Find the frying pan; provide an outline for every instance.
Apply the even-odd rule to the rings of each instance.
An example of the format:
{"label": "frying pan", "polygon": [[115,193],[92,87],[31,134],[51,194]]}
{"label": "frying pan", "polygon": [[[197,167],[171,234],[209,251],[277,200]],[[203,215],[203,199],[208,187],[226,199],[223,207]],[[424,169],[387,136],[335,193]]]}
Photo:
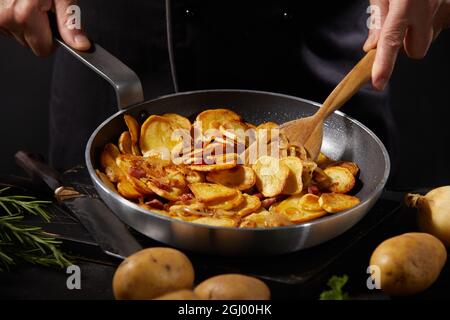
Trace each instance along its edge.
{"label": "frying pan", "polygon": [[127,200],[109,189],[96,175],[95,169],[99,167],[99,156],[104,145],[117,140],[120,134],[127,129],[123,119],[125,113],[141,119],[143,113],[148,114],[177,113],[192,119],[200,112],[209,108],[228,108],[237,112],[248,122],[257,124],[269,121],[281,123],[301,117],[312,115],[321,104],[296,97],[276,93],[244,90],[207,90],[177,93],[161,97],[148,101],[144,101],[141,83],[136,74],[121,62],[98,45],[94,45],[89,52],[78,52],[60,42],[61,46],[112,84],[117,96],[119,111],[104,121],[92,134],[87,144],[85,152],[86,165],[93,183],[100,196],[111,210],[126,224],[145,235],[166,244],[182,249],[199,252],[223,255],[262,255],[283,254],[315,246],[341,234],[356,224],[372,207],[380,196],[388,178],[390,169],[390,162],[388,154],[382,142],[364,125],[340,112],[335,112],[324,122],[324,137],[322,151],[334,159],[343,159],[356,162],[361,169],[356,194],[362,200],[359,205],[346,211],[328,216],[306,223],[266,229],[261,228],[245,229],[208,226],[172,219],[146,210]]}

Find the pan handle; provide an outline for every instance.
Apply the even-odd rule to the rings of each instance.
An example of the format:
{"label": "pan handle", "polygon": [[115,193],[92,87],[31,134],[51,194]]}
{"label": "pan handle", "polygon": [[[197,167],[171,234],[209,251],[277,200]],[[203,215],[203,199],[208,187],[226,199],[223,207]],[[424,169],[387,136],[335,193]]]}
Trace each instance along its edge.
{"label": "pan handle", "polygon": [[55,38],[55,42],[74,57],[83,63],[102,77],[112,85],[115,91],[119,110],[143,102],[144,98],[141,82],[136,73],[114,56],[97,44],[93,43],[90,50],[86,51],[79,51],[72,48],[59,39]]}

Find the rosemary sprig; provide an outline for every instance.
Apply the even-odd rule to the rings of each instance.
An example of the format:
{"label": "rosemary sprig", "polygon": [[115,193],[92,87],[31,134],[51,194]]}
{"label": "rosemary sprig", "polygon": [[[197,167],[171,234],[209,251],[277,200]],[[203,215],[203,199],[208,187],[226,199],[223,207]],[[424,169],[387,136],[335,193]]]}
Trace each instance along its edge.
{"label": "rosemary sprig", "polygon": [[[8,196],[0,196],[0,205],[9,215],[13,215],[16,213],[21,213],[26,212],[38,216],[42,217],[46,222],[49,222],[51,217],[43,208],[43,205],[50,204],[52,201],[44,201],[38,200],[34,197],[21,195],[10,195]],[[9,189],[11,189],[7,187],[0,190],[0,194]]]}
{"label": "rosemary sprig", "polygon": [[[47,222],[50,221],[51,216],[45,211],[44,206],[52,202],[49,201],[41,201],[29,196],[15,195],[0,196],[0,272],[4,268],[8,269],[21,261],[48,266],[58,266],[63,267],[71,264],[64,254],[59,250],[60,241],[44,232],[40,227],[30,226],[23,224],[24,213],[35,215],[40,217]],[[0,189],[0,194],[9,189],[10,188]]]}

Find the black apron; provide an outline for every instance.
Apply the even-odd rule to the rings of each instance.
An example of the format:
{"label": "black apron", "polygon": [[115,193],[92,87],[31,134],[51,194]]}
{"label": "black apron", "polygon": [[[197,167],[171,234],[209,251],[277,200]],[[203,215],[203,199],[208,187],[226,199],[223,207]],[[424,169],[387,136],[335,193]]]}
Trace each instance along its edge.
{"label": "black apron", "polygon": [[[214,88],[249,89],[279,92],[321,102],[341,79],[363,55],[362,46],[367,35],[366,21],[368,1],[356,0],[343,2],[281,1],[211,1],[197,0],[185,1],[171,0],[175,64],[179,91]],[[146,99],[174,92],[167,46],[165,10],[165,0],[142,0],[114,1],[86,0],[80,2],[83,25],[91,38],[136,71],[143,84]],[[104,80],[61,50],[56,55],[53,77],[50,111],[50,160],[59,170],[84,163],[84,150],[87,140],[94,129],[110,115],[117,111],[114,92]],[[395,167],[397,136],[392,114],[388,104],[388,90],[381,93],[373,91],[367,86],[343,107],[342,111],[362,122],[377,134],[388,148]]]}

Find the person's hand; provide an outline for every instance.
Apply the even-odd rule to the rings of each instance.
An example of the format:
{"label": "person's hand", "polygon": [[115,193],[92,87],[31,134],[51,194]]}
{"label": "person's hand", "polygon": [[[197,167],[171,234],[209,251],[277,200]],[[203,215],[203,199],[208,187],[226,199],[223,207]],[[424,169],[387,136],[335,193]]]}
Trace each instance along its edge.
{"label": "person's hand", "polygon": [[0,0],[0,32],[15,39],[24,46],[30,47],[37,56],[47,56],[52,52],[53,46],[53,39],[48,16],[48,11],[54,9],[56,15],[59,32],[63,40],[69,45],[75,49],[82,50],[86,50],[90,48],[90,43],[88,39],[80,29],[74,28],[69,28],[67,24],[71,13],[67,12],[67,8],[77,2],[73,0]]}
{"label": "person's hand", "polygon": [[[415,59],[422,59],[426,54],[432,41],[436,38],[442,29],[449,26],[450,22],[450,0],[370,0],[371,5],[377,5],[380,9],[380,15],[381,29],[369,29],[369,34],[363,49],[367,51],[373,48],[377,47],[377,52],[372,72],[372,83],[375,88],[379,90],[383,90],[391,76],[399,50],[403,47],[408,56]],[[372,14],[376,13],[376,9]]]}

